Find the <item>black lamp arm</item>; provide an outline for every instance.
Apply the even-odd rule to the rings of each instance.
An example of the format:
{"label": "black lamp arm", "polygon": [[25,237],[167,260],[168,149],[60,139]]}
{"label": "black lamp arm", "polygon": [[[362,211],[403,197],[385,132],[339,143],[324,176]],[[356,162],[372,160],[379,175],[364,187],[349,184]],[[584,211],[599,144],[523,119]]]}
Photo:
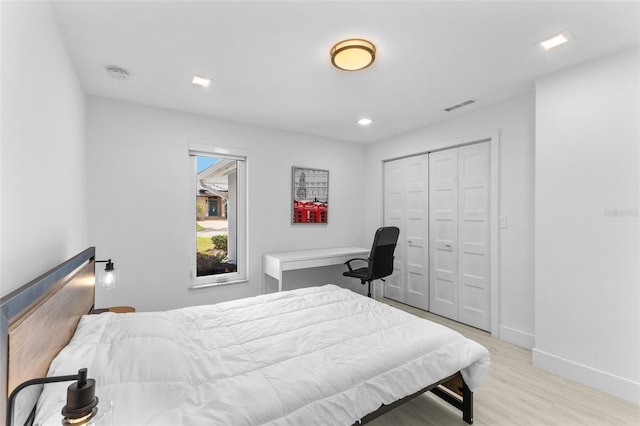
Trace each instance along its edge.
{"label": "black lamp arm", "polygon": [[70,375],[49,377],[31,379],[24,382],[17,386],[11,393],[7,401],[6,426],[12,426],[12,418],[15,399],[20,391],[29,386],[50,383],[78,380],[80,376],[79,374]]}
{"label": "black lamp arm", "polygon": [[105,271],[113,271],[114,269],[114,265],[111,259],[107,259],[109,260],[95,260],[95,263],[106,263]]}

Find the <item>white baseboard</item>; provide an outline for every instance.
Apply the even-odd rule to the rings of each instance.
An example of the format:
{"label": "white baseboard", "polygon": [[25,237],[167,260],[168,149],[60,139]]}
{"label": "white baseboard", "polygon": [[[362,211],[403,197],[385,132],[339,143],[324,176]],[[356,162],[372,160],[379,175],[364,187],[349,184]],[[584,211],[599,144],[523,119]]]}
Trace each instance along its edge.
{"label": "white baseboard", "polygon": [[508,327],[504,326],[500,326],[499,331],[499,339],[526,349],[532,349],[534,346],[534,335],[529,333],[528,333]]}
{"label": "white baseboard", "polygon": [[581,364],[547,353],[537,349],[533,349],[532,354],[533,366],[596,389],[640,406],[640,383]]}

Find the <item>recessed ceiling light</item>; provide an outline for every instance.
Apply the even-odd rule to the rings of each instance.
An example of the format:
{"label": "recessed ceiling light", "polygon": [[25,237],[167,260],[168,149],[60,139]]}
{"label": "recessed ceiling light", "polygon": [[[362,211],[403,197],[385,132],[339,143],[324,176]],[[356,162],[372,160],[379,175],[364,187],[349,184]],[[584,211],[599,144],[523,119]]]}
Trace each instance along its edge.
{"label": "recessed ceiling light", "polygon": [[114,79],[120,80],[124,80],[128,79],[129,75],[129,73],[124,69],[120,67],[116,66],[107,66],[106,69],[108,73],[109,76]]}
{"label": "recessed ceiling light", "polygon": [[192,80],[192,84],[198,86],[204,87],[208,87],[211,81],[209,78],[198,76],[193,76]]}
{"label": "recessed ceiling light", "polygon": [[362,119],[358,120],[358,124],[362,126],[366,126],[371,124],[372,122],[373,121],[369,118],[360,118]]}
{"label": "recessed ceiling light", "polygon": [[540,44],[546,51],[566,43],[573,38],[568,31],[563,31],[563,32],[541,42]]}

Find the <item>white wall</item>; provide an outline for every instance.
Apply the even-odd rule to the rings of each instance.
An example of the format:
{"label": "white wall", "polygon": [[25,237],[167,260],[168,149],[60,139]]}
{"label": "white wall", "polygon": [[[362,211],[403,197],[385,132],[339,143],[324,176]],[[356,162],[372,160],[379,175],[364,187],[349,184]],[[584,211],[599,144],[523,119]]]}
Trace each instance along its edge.
{"label": "white wall", "polygon": [[640,404],[640,230],[639,221],[640,69],[638,48],[579,66],[538,81],[536,91],[536,144],[535,321],[536,338],[533,359],[535,365]]}
{"label": "white wall", "polygon": [[476,135],[495,129],[500,130],[500,177],[499,181],[500,201],[499,214],[508,217],[508,229],[500,229],[499,275],[500,287],[499,337],[504,340],[529,348],[533,346],[534,319],[533,297],[534,293],[533,260],[534,142],[534,100],[532,94],[527,94],[496,105],[474,110],[399,137],[374,144],[367,149],[367,178],[368,184],[366,202],[367,210],[374,213],[367,217],[367,227],[379,226],[382,222],[382,162],[387,159],[424,152],[435,145],[462,140],[473,140]]}
{"label": "white wall", "polygon": [[86,212],[86,170],[84,136],[84,96],[59,33],[50,2],[13,2],[1,1],[0,6],[1,12],[1,61],[0,170],[1,219],[0,226],[0,295],[4,295],[88,247]]}
{"label": "white wall", "polygon": [[[370,244],[361,241],[363,233],[364,169],[364,147],[296,134],[217,120],[210,118],[94,97],[87,97],[87,129],[90,191],[89,198],[89,232],[91,243],[97,247],[98,257],[113,259],[120,271],[120,287],[109,292],[97,287],[96,306],[133,305],[140,310],[156,310],[215,302],[260,294],[262,289],[262,254],[268,252],[323,247]],[[189,142],[242,149],[247,155],[249,198],[249,282],[189,291],[190,220],[195,200],[190,192],[191,176],[187,152]],[[291,169],[294,165],[320,168],[330,170],[329,221],[328,225],[291,225]],[[334,280],[335,272],[315,271],[318,283]]]}

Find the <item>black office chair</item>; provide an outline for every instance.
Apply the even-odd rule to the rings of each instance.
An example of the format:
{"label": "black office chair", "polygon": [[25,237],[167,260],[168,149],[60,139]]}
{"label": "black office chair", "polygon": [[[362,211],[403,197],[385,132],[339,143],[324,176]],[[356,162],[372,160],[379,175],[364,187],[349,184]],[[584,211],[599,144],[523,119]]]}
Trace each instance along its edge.
{"label": "black office chair", "polygon": [[[368,292],[367,296],[371,298],[371,282],[377,279],[381,279],[392,274],[393,270],[394,252],[397,242],[399,234],[399,228],[395,227],[382,227],[377,229],[370,254],[369,259],[359,258],[350,259],[345,263],[349,270],[342,275],[360,279],[362,284],[368,283]],[[351,262],[356,260],[367,262],[367,266],[356,269],[352,269]]]}

